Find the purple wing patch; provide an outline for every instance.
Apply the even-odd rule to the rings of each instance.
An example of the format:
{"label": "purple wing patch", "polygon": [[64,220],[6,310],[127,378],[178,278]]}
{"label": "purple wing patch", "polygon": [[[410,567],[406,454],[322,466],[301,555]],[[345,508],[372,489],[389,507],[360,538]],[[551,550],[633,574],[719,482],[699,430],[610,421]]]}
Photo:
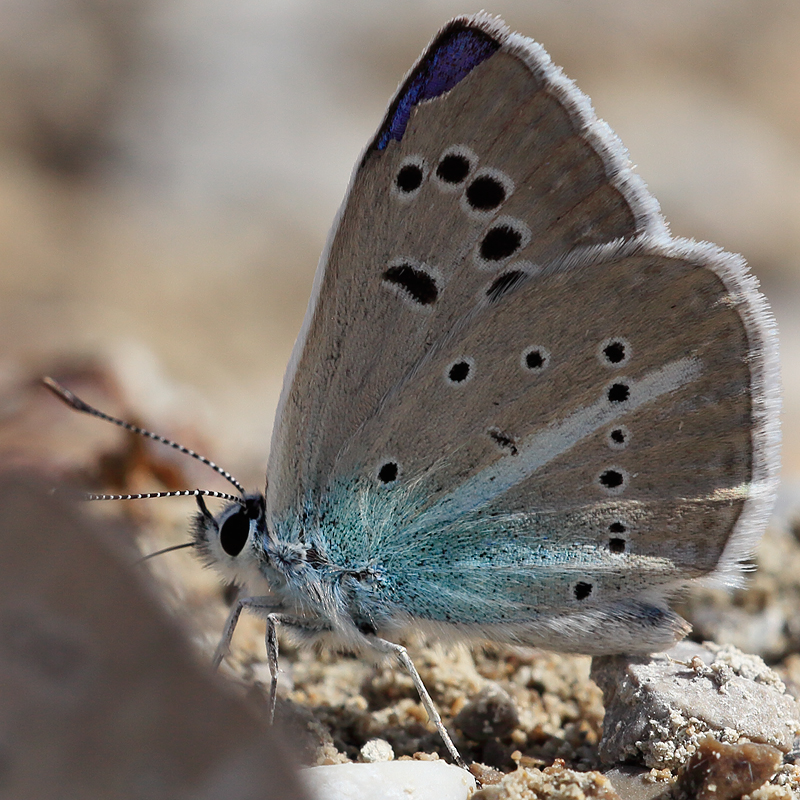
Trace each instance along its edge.
{"label": "purple wing patch", "polygon": [[373,149],[383,150],[392,139],[400,141],[404,135],[413,107],[420,102],[432,99],[452,89],[478,65],[493,55],[500,47],[500,43],[483,30],[458,24],[444,31],[430,47],[393,101],[386,118],[373,143]]}

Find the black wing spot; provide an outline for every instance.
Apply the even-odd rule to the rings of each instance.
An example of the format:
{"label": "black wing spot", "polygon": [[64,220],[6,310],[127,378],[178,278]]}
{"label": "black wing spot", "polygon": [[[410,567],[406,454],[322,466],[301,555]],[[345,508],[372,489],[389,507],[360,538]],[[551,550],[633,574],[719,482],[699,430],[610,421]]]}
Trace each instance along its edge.
{"label": "black wing spot", "polygon": [[439,290],[435,280],[424,270],[407,263],[390,266],[383,274],[383,282],[393,287],[401,289],[412,301],[422,306],[431,306],[438,300]]}
{"label": "black wing spot", "polygon": [[608,489],[616,489],[622,486],[625,480],[623,473],[615,469],[609,469],[600,474],[599,480],[602,486]]}
{"label": "black wing spot", "polygon": [[582,581],[577,583],[574,588],[574,595],[577,600],[583,600],[589,597],[592,593],[593,589],[593,585]]}
{"label": "black wing spot", "polygon": [[447,376],[449,381],[454,384],[462,384],[471,376],[471,364],[466,360],[458,360],[450,366],[447,372]]}
{"label": "black wing spot", "polygon": [[615,340],[603,346],[603,354],[607,362],[614,365],[618,364],[624,361],[626,357],[626,347],[624,342]]}
{"label": "black wing spot", "polygon": [[518,455],[518,450],[514,437],[504,432],[497,428],[490,428],[487,432],[500,449],[514,456]]}
{"label": "black wing spot", "polygon": [[539,350],[534,350],[526,354],[525,358],[526,366],[532,370],[541,369],[544,364],[544,358]]}
{"label": "black wing spot", "polygon": [[495,227],[490,228],[481,242],[479,251],[481,258],[487,261],[500,261],[513,255],[520,248],[522,241],[522,232],[508,224],[502,224]]}
{"label": "black wing spot", "polygon": [[538,372],[546,368],[550,362],[550,355],[548,350],[542,346],[534,345],[523,350],[520,363],[525,370],[532,372]]}
{"label": "black wing spot", "polygon": [[613,429],[609,435],[611,440],[615,443],[621,445],[625,443],[626,439],[626,435],[624,429]]}
{"label": "black wing spot", "polygon": [[624,383],[615,383],[608,389],[608,393],[607,395],[609,402],[616,403],[621,403],[627,401],[630,395],[630,386]]}
{"label": "black wing spot", "polygon": [[613,537],[609,539],[609,550],[613,553],[619,554],[625,552],[626,546],[626,540],[622,538],[618,537]]}
{"label": "black wing spot", "polygon": [[482,175],[474,179],[465,192],[466,201],[473,210],[480,211],[489,211],[497,208],[505,201],[507,194],[506,189],[502,182],[490,175]]}
{"label": "black wing spot", "polygon": [[411,163],[403,166],[399,171],[396,178],[396,185],[399,191],[407,194],[415,191],[421,186],[424,175],[422,168],[417,164]]}
{"label": "black wing spot", "polygon": [[509,270],[496,278],[486,290],[486,295],[490,302],[495,302],[499,300],[507,294],[515,290],[527,277],[527,273],[521,270]]}
{"label": "black wing spot", "polygon": [[469,173],[471,165],[469,159],[464,155],[457,153],[452,153],[443,157],[437,166],[436,173],[437,177],[444,182],[449,184],[456,185],[464,181]]}
{"label": "black wing spot", "polygon": [[383,464],[379,469],[377,474],[380,481],[385,484],[393,482],[397,479],[399,472],[399,467],[397,463],[389,461]]}

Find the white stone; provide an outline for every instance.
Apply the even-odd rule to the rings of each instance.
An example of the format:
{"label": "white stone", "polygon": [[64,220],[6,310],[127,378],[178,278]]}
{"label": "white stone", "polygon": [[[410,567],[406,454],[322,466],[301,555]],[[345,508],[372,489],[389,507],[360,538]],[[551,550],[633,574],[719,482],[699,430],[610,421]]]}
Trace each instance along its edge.
{"label": "white stone", "polygon": [[475,779],[464,770],[441,761],[413,761],[409,760],[367,764],[351,763],[313,767],[301,770],[301,776],[313,800],[396,800],[466,800],[476,787]]}
{"label": "white stone", "polygon": [[383,739],[376,738],[368,741],[363,745],[360,751],[362,761],[368,763],[373,763],[386,762],[394,760],[395,754],[389,742]]}

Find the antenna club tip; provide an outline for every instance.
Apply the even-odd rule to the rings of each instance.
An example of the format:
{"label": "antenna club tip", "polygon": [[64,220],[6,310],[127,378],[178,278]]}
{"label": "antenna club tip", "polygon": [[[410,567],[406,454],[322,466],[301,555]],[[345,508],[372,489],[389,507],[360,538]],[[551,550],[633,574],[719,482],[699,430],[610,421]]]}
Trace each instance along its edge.
{"label": "antenna club tip", "polygon": [[58,394],[60,394],[66,390],[59,383],[49,376],[42,376],[40,380],[41,384],[50,390]]}
{"label": "antenna club tip", "polygon": [[66,404],[77,410],[85,411],[90,410],[89,406],[78,398],[65,387],[49,376],[42,376],[41,381],[42,385],[50,391],[59,399]]}

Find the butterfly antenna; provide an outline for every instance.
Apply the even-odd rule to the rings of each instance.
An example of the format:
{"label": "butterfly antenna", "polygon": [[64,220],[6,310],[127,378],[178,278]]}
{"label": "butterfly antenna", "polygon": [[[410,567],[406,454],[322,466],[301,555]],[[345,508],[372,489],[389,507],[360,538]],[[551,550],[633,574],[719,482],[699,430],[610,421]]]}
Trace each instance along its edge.
{"label": "butterfly antenna", "polygon": [[87,495],[87,499],[93,500],[106,499],[138,499],[179,496],[207,496],[230,500],[244,504],[242,499],[246,493],[242,485],[228,472],[209,459],[184,446],[162,436],[107,414],[87,404],[52,378],[44,377],[41,382],[58,398],[72,409],[112,423],[126,430],[161,443],[195,459],[208,466],[227,480],[239,491],[241,497],[207,490],[194,490],[150,493],[134,495]]}

